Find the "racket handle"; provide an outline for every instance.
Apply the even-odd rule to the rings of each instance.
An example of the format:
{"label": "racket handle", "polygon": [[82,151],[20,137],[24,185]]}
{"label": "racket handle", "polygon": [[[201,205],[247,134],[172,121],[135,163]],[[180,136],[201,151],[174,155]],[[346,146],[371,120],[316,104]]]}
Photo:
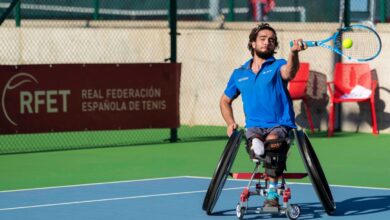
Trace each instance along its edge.
{"label": "racket handle", "polygon": [[[307,46],[308,47],[313,47],[318,46],[318,45],[316,41],[303,41]],[[293,41],[290,41],[290,47],[293,47],[294,43]]]}

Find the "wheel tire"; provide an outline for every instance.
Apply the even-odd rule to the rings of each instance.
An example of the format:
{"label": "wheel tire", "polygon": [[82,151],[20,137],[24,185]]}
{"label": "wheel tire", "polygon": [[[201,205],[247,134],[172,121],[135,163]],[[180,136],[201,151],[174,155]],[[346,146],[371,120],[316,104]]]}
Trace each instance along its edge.
{"label": "wheel tire", "polygon": [[238,151],[243,133],[242,131],[234,131],[230,137],[221,156],[213,175],[206,194],[204,200],[202,208],[209,215],[211,215],[215,205],[219,197],[227,178],[230,173],[230,171]]}
{"label": "wheel tire", "polygon": [[246,209],[245,207],[241,207],[241,206],[239,203],[236,207],[236,215],[238,219],[242,220],[245,214],[246,210]]}
{"label": "wheel tire", "polygon": [[296,138],[299,151],[304,162],[305,166],[315,190],[317,195],[325,210],[328,215],[332,215],[335,210],[336,210],[336,206],[328,183],[320,163],[316,154],[306,134],[302,131],[298,131],[294,130],[294,133]]}
{"label": "wheel tire", "polygon": [[298,205],[292,204],[287,207],[286,214],[289,219],[294,220],[298,219],[298,218],[300,214],[300,207]]}

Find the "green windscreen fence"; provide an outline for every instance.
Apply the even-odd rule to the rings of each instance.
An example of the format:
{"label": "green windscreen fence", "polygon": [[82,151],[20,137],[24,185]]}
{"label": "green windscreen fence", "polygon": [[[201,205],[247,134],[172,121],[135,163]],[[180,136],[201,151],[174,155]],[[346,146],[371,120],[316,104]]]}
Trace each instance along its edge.
{"label": "green windscreen fence", "polygon": [[[251,56],[246,47],[250,30],[260,22],[269,22],[277,30],[280,43],[276,56],[280,58],[287,58],[290,40],[302,37],[306,39],[322,39],[331,34],[339,27],[340,17],[340,1],[285,0],[263,1],[244,0],[240,1],[226,0],[177,0],[177,62],[182,63],[180,94],[180,127],[178,131],[179,141],[197,141],[226,138],[225,124],[219,111],[219,99],[233,70],[243,64]],[[156,63],[169,62],[170,55],[169,0],[22,0],[11,12],[0,27],[0,50],[0,65],[49,64],[146,63]],[[0,135],[0,154],[122,146],[169,142],[170,129],[161,129],[59,132],[32,134],[14,134]],[[301,55],[301,61],[311,61],[314,78],[310,80],[321,86],[312,86],[308,91],[311,98],[314,121],[316,128],[325,130],[327,114],[323,106],[327,104],[328,99],[324,85],[332,70],[335,58],[333,53],[323,50]],[[388,17],[390,1],[351,0],[351,21],[375,22]],[[308,125],[302,104],[298,103],[294,105],[297,115],[297,124],[306,129]],[[240,127],[245,125],[242,104],[239,99],[234,105],[234,111]],[[0,0],[0,14],[4,13],[12,1],[8,0]]]}

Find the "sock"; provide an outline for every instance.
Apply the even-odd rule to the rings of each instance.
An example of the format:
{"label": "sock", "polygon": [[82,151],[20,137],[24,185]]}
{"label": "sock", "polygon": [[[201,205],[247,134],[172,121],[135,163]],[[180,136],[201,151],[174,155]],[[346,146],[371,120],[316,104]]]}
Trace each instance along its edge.
{"label": "sock", "polygon": [[270,182],[269,187],[268,196],[267,194],[267,199],[270,200],[278,199],[279,197],[279,195],[277,193],[277,188],[278,182]]}
{"label": "sock", "polygon": [[269,185],[269,189],[274,188],[276,189],[278,184],[278,181],[274,182],[270,182]]}
{"label": "sock", "polygon": [[254,152],[257,155],[255,156],[260,156],[264,154],[264,145],[262,141],[258,138],[254,138],[252,141],[252,147],[251,147]]}

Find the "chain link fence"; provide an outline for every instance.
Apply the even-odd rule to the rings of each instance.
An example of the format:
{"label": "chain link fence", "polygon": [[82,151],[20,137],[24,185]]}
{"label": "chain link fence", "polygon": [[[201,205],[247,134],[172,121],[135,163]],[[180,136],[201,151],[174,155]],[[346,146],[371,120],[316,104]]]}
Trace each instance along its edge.
{"label": "chain link fence", "polygon": [[[237,0],[181,0],[176,2],[178,7],[177,13],[178,19],[177,62],[182,63],[182,72],[180,100],[180,112],[181,126],[178,130],[179,141],[196,141],[226,138],[224,122],[219,111],[219,101],[231,72],[251,57],[246,47],[250,30],[262,21],[267,21],[277,30],[280,44],[276,58],[287,58],[289,51],[289,41],[296,38],[321,39],[331,34],[339,27],[340,1],[282,0],[269,1]],[[167,62],[170,57],[169,1],[163,0],[41,0],[21,0],[0,27],[1,65],[83,63],[138,63]],[[147,129],[139,130],[66,132],[35,134],[0,135],[0,154],[102,147],[124,146],[167,142],[169,138],[169,129]],[[326,105],[328,100],[325,85],[331,76],[335,59],[331,52],[324,50],[318,50],[301,54],[301,62],[310,62],[312,73],[308,93],[311,99],[315,126],[319,129],[326,129]],[[306,117],[300,102],[294,103],[298,125],[307,128]],[[240,125],[244,126],[241,100],[234,103],[234,112]],[[380,13],[388,14],[390,2],[386,0],[387,4],[385,12],[377,3],[375,7],[374,20],[380,19]],[[12,1],[0,0],[0,14],[4,13]],[[370,0],[359,2],[351,0],[351,4],[370,4]],[[355,18],[371,21],[361,14]]]}

